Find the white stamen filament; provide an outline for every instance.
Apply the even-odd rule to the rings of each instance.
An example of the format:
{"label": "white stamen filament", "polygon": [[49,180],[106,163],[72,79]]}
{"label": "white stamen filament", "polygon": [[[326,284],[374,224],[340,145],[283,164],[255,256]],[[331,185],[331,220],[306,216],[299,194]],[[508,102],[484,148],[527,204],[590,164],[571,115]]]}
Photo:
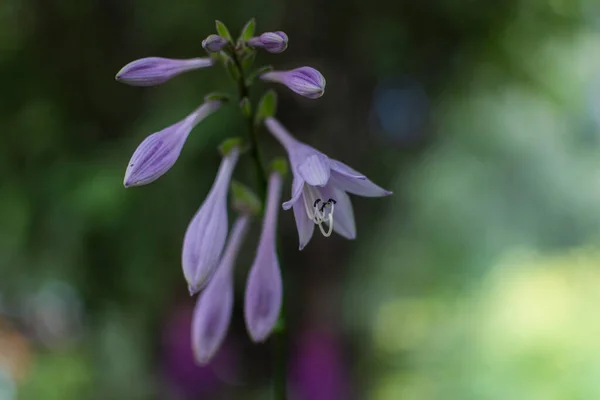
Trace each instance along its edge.
{"label": "white stamen filament", "polygon": [[[332,199],[325,201],[322,200],[320,191],[316,187],[305,184],[303,189],[305,209],[310,220],[311,220],[317,225],[318,225],[321,232],[325,237],[329,237],[333,230],[333,223],[334,225],[333,214],[336,200]],[[327,231],[322,225],[324,221],[328,226]],[[330,206],[329,210],[326,209]]]}

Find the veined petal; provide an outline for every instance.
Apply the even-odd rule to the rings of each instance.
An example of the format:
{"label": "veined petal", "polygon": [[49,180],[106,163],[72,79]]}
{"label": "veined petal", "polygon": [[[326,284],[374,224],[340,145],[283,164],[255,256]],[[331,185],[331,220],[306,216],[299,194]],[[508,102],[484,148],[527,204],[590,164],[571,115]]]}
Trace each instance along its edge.
{"label": "veined petal", "polygon": [[167,172],[175,163],[179,156],[187,138],[194,127],[206,117],[221,107],[221,101],[210,101],[205,103],[181,121],[149,136],[137,147],[128,164],[125,175],[124,182],[124,187],[138,186],[150,183],[154,181]]}
{"label": "veined petal", "polygon": [[330,171],[329,158],[321,153],[316,151],[304,159],[300,165],[298,165],[298,171],[307,184],[314,186],[324,186],[328,183],[330,176]]}
{"label": "veined petal", "polygon": [[122,68],[117,74],[115,78],[117,81],[134,86],[152,86],[160,84],[178,75],[191,70],[209,67],[213,65],[215,61],[210,58],[176,59],[171,59],[159,57],[148,57],[133,61]]}
{"label": "veined petal", "polygon": [[296,93],[308,98],[313,99],[321,97],[324,93],[326,81],[322,74],[312,67],[301,67],[287,71],[270,71],[262,74],[261,79],[265,81],[277,82],[283,84]]}
{"label": "veined petal", "polygon": [[192,324],[192,345],[196,361],[201,365],[207,364],[217,351],[226,336],[232,312],[234,295],[232,273],[234,263],[249,224],[249,217],[243,216],[237,219],[233,226],[224,254],[214,275],[205,290],[199,295],[194,312]]}
{"label": "veined petal", "polygon": [[292,196],[290,200],[284,202],[282,206],[284,210],[289,210],[293,205],[297,203],[300,198],[304,184],[304,180],[294,175],[292,186]]}
{"label": "veined petal", "polygon": [[363,179],[367,178],[364,175],[345,164],[337,160],[330,159],[330,166],[332,170],[338,172],[339,174],[344,175],[351,178]]}
{"label": "veined petal", "polygon": [[275,236],[281,191],[282,177],[275,171],[269,178],[268,192],[265,216],[260,240],[256,256],[250,271],[247,282],[245,295],[244,312],[247,329],[253,341],[262,342],[269,336],[278,318],[282,302],[282,283],[280,270],[275,247]]}
{"label": "veined petal", "polygon": [[304,201],[301,197],[293,206],[293,210],[298,233],[299,237],[299,250],[302,250],[308,243],[312,237],[314,230],[315,224],[309,219],[304,205]]}
{"label": "veined petal", "polygon": [[362,179],[349,177],[336,171],[332,171],[331,180],[332,185],[346,192],[365,197],[381,197],[391,195],[392,192],[384,189],[375,184],[367,178]]}
{"label": "veined petal", "polygon": [[356,239],[356,228],[353,208],[349,196],[344,192],[336,188],[332,185],[329,185],[321,190],[322,195],[327,199],[331,198],[336,201],[333,216],[334,225],[333,230],[340,235],[348,239]]}
{"label": "veined petal", "polygon": [[238,149],[234,148],[223,159],[214,183],[207,197],[189,224],[185,235],[182,253],[182,264],[185,277],[188,283],[191,294],[197,293],[204,287],[212,275],[219,261],[225,242],[228,228],[227,203],[227,196],[230,179],[239,155]]}

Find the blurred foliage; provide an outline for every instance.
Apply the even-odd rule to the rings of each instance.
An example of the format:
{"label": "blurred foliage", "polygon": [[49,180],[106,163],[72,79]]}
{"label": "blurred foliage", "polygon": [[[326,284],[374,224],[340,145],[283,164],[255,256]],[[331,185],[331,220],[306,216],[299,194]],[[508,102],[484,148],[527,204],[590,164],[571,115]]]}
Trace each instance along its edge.
{"label": "blurred foliage", "polygon": [[[324,73],[328,86],[324,98],[311,102],[279,89],[278,117],[306,142],[347,163],[396,194],[386,199],[354,199],[359,238],[354,242],[316,236],[300,254],[292,215],[281,214],[282,265],[289,279],[290,355],[314,354],[320,366],[337,356],[348,395],[319,385],[322,399],[597,399],[600,395],[598,292],[599,279],[597,246],[600,218],[599,159],[600,90],[600,2],[596,0],[410,1],[281,2],[272,0],[215,2],[3,0],[0,5],[0,74],[4,77],[0,102],[0,367],[0,399],[52,399],[265,398],[269,382],[268,346],[250,345],[237,304],[227,352],[211,369],[190,370],[185,335],[189,321],[177,314],[191,305],[179,265],[181,243],[186,225],[206,194],[218,167],[218,143],[243,132],[242,118],[235,106],[224,109],[196,127],[174,169],[151,186],[125,190],[121,181],[131,153],[145,136],[184,118],[209,91],[235,91],[224,70],[210,69],[187,74],[156,88],[131,88],[113,82],[114,74],[129,61],[146,56],[182,58],[202,55],[201,40],[214,31],[215,18],[238,30],[251,17],[257,18],[257,31],[284,30],[290,38],[289,49],[281,55],[260,54],[259,62],[285,68],[310,64]],[[339,352],[305,351],[304,332],[327,331],[340,348]],[[248,240],[238,266],[238,303],[256,243]],[[291,380],[297,399],[305,399],[310,380],[300,373]],[[252,185],[252,169],[242,161],[235,179]],[[271,156],[283,153],[265,133],[264,153]]]}

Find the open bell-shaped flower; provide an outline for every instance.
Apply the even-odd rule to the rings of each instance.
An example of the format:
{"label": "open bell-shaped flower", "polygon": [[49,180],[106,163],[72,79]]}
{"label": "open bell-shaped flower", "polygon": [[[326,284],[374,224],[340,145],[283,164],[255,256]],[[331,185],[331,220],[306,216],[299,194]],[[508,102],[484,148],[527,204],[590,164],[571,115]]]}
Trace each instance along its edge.
{"label": "open bell-shaped flower", "polygon": [[299,248],[303,249],[310,240],[314,230],[314,225],[318,226],[324,236],[330,236],[333,231],[348,239],[355,239],[356,231],[353,209],[347,192],[364,197],[378,197],[390,195],[393,193],[376,185],[360,173],[341,162],[330,158],[317,150],[295,139],[276,119],[270,117],[265,119],[265,126],[284,147],[288,154],[293,174],[292,198],[283,204],[284,209],[293,209],[299,236]]}
{"label": "open bell-shaped flower", "polygon": [[233,287],[233,278],[232,274],[236,257],[248,229],[249,221],[249,216],[239,216],[233,226],[229,239],[218,267],[204,290],[199,294],[192,319],[192,345],[196,361],[201,365],[207,364],[218,350],[226,335],[230,321],[233,305],[234,292]]}
{"label": "open bell-shaped flower", "polygon": [[247,280],[245,296],[244,312],[247,329],[253,341],[262,342],[270,335],[278,318],[282,303],[282,279],[275,244],[277,221],[282,185],[282,176],[277,172],[273,172],[269,179],[265,217],[263,221],[262,231],[256,255]]}
{"label": "open bell-shaped flower", "polygon": [[182,263],[184,275],[188,283],[190,294],[195,294],[204,287],[212,275],[219,262],[226,239],[228,229],[227,196],[231,176],[239,156],[239,148],[233,147],[223,158],[217,176],[208,195],[188,226],[184,239],[182,254]]}
{"label": "open bell-shaped flower", "polygon": [[216,62],[210,58],[173,59],[158,57],[148,57],[136,60],[124,66],[116,75],[115,79],[120,82],[134,86],[152,86],[161,84],[178,75],[188,71],[212,66]]}
{"label": "open bell-shaped flower", "polygon": [[302,67],[287,71],[271,71],[263,73],[260,78],[265,81],[280,83],[286,86],[291,90],[298,94],[311,99],[315,99],[321,97],[324,93],[326,81],[322,74],[312,67]]}
{"label": "open bell-shaped flower", "polygon": [[130,160],[127,167],[124,180],[124,186],[127,187],[144,185],[154,181],[164,174],[174,165],[178,158],[185,143],[187,138],[194,127],[205,118],[220,108],[222,102],[218,100],[213,100],[205,103],[198,108],[181,121],[149,136],[137,147]]}
{"label": "open bell-shaped flower", "polygon": [[271,53],[280,53],[286,50],[288,43],[288,36],[284,33],[286,32],[279,31],[275,32],[265,32],[259,36],[250,38],[247,42],[248,45],[255,48],[263,48],[267,51]]}

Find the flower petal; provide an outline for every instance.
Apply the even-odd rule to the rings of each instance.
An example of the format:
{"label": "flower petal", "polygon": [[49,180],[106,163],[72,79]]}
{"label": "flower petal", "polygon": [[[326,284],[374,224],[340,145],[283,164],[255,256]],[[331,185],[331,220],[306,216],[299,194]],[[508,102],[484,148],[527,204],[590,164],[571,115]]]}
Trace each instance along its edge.
{"label": "flower petal", "polygon": [[239,156],[238,149],[232,149],[228,155],[223,158],[218,174],[207,197],[191,221],[185,233],[182,255],[182,263],[184,274],[189,286],[190,293],[193,294],[201,290],[209,280],[218,264],[225,242],[228,230],[227,197],[231,175]]}
{"label": "flower petal", "polygon": [[157,57],[148,57],[133,61],[122,68],[117,74],[115,78],[117,81],[134,86],[152,86],[161,84],[182,73],[196,69],[210,67],[216,62],[210,58],[176,59],[172,59]]}
{"label": "flower petal", "polygon": [[365,197],[381,197],[391,195],[392,192],[384,189],[375,184],[367,178],[362,179],[349,177],[347,175],[343,175],[336,171],[332,171],[331,178],[332,183],[335,187],[347,192]]}
{"label": "flower petal", "polygon": [[363,179],[367,178],[364,175],[345,164],[337,160],[330,159],[330,166],[332,170],[351,178]]}
{"label": "flower petal", "polygon": [[328,183],[330,176],[330,171],[329,158],[323,154],[314,151],[313,153],[304,159],[298,167],[298,172],[305,181],[308,184],[312,186],[324,186]]}
{"label": "flower petal", "polygon": [[309,218],[306,211],[304,204],[304,200],[302,198],[293,205],[293,209],[294,215],[299,237],[299,250],[302,250],[308,243],[312,237],[314,230],[315,224]]}
{"label": "flower petal", "polygon": [[147,184],[153,182],[167,172],[176,162],[189,135],[193,128],[205,118],[220,108],[222,103],[219,101],[209,101],[199,107],[184,119],[175,124],[149,136],[137,147],[128,164],[125,175],[124,182],[124,187],[138,186]]}
{"label": "flower petal", "polygon": [[302,190],[304,185],[304,180],[296,176],[294,176],[292,184],[292,196],[290,200],[284,202],[282,206],[284,210],[289,210],[293,205],[297,203],[299,199],[302,194]]}
{"label": "flower petal", "polygon": [[279,315],[282,303],[282,285],[281,274],[275,247],[275,236],[277,224],[277,216],[281,192],[282,179],[278,172],[273,172],[269,179],[266,209],[261,236],[256,256],[250,271],[246,288],[244,310],[246,325],[252,340],[256,342],[262,342],[269,336],[274,327]]}

